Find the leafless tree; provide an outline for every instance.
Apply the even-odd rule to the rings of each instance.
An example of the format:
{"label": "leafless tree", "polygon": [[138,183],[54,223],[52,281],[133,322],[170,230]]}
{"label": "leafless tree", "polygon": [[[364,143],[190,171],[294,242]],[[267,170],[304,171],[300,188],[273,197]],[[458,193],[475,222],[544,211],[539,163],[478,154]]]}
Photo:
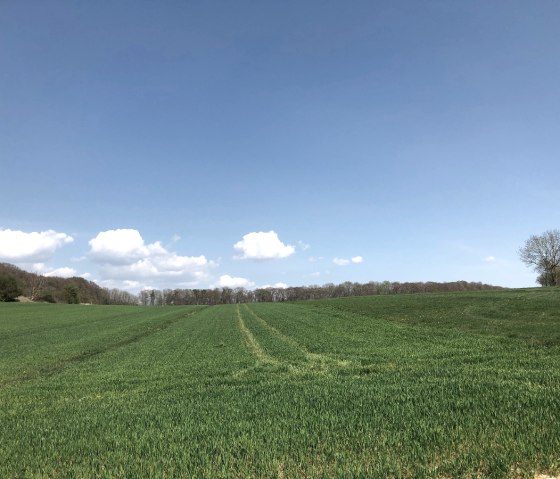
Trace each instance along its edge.
{"label": "leafless tree", "polygon": [[45,277],[38,274],[31,274],[28,276],[27,287],[28,285],[29,298],[33,301],[37,300],[44,286]]}
{"label": "leafless tree", "polygon": [[540,235],[534,235],[530,237],[519,251],[520,259],[527,265],[533,267],[534,270],[539,273],[538,282],[543,286],[552,286],[559,283],[558,271],[560,267],[560,230],[549,230]]}

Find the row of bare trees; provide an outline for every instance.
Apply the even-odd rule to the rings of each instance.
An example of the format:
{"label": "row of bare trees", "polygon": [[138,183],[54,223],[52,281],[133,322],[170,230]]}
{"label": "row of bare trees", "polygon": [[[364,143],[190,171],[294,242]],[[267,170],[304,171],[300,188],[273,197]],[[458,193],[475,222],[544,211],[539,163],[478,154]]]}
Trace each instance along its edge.
{"label": "row of bare trees", "polygon": [[139,303],[146,306],[177,305],[204,305],[231,304],[253,302],[269,302],[296,301],[372,295],[417,293],[438,292],[467,291],[497,289],[497,287],[477,282],[468,282],[462,281],[441,283],[433,282],[372,282],[365,283],[346,282],[339,284],[332,284],[304,286],[283,288],[270,288],[250,290],[242,288],[186,289],[144,290],[139,295]]}

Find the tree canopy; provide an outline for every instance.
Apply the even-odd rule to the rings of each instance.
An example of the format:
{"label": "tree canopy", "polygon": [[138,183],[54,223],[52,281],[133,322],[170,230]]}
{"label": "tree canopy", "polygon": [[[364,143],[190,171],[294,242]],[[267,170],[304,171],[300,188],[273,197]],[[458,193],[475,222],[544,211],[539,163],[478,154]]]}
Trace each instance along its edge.
{"label": "tree canopy", "polygon": [[539,275],[536,281],[543,286],[549,286],[560,285],[560,230],[559,229],[549,230],[540,235],[533,235],[526,241],[524,245],[519,251],[520,258],[526,265],[532,267]]}
{"label": "tree canopy", "polygon": [[17,301],[17,297],[21,295],[21,290],[16,280],[13,276],[2,275],[0,278],[0,301],[5,302],[10,302]]}

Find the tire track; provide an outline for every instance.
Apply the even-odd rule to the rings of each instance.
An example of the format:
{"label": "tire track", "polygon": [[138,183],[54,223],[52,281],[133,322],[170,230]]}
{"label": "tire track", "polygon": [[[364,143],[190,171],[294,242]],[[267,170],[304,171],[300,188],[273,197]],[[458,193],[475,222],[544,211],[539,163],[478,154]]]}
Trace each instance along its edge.
{"label": "tire track", "polygon": [[243,304],[244,308],[262,325],[267,329],[276,337],[281,341],[291,346],[299,351],[306,356],[310,354],[308,350],[294,339],[286,335],[274,327],[269,324],[266,320],[259,316],[246,304]]}
{"label": "tire track", "polygon": [[[301,353],[307,359],[296,366],[290,366],[293,371],[325,373],[332,369],[338,369],[347,368],[352,366],[352,362],[348,360],[341,360],[335,359],[323,354],[310,352],[306,347],[293,338],[286,335],[271,325],[264,319],[258,315],[245,303],[244,307],[253,318],[269,331],[279,340],[287,344]],[[238,314],[240,317],[239,305],[237,305]]]}
{"label": "tire track", "polygon": [[247,349],[256,359],[265,363],[275,364],[276,366],[282,362],[267,354],[260,344],[251,332],[247,327],[242,317],[239,305],[236,305],[236,309],[238,326],[242,335],[245,345]]}

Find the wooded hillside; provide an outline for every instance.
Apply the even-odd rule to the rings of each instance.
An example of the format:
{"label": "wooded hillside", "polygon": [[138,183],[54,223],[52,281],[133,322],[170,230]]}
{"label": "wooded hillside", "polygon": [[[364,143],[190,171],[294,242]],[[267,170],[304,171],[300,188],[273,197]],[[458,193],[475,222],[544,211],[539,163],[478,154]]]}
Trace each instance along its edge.
{"label": "wooded hillside", "polygon": [[102,287],[93,282],[80,277],[65,278],[57,277],[48,277],[25,271],[11,264],[5,263],[0,263],[0,277],[7,280],[13,279],[17,285],[19,295],[25,296],[33,301],[60,303],[81,303],[104,304],[137,304],[137,297],[125,291],[115,289],[111,290]]}

